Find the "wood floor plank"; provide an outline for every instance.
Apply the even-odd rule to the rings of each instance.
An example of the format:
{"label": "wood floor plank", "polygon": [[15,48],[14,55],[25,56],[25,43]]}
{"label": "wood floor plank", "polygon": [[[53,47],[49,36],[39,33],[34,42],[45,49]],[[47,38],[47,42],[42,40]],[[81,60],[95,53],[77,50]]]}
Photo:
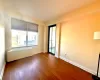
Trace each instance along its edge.
{"label": "wood floor plank", "polygon": [[42,53],[34,55],[31,57],[29,57],[22,59],[7,63],[5,68],[4,77],[3,75],[3,80],[92,80],[91,74],[87,72],[86,72],[83,70],[70,64],[71,63],[68,63],[60,59],[56,58],[52,55],[47,53]]}

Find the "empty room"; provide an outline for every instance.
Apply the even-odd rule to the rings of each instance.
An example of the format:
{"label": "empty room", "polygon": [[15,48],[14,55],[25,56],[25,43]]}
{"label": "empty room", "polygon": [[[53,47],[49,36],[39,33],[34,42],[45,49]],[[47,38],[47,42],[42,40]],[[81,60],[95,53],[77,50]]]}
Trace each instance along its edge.
{"label": "empty room", "polygon": [[100,0],[0,0],[0,80],[100,80],[100,27]]}

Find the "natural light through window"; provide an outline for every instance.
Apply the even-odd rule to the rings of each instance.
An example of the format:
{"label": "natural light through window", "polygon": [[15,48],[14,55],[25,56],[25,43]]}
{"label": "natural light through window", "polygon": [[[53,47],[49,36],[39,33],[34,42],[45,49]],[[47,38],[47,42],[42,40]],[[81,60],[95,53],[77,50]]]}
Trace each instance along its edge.
{"label": "natural light through window", "polygon": [[37,38],[38,33],[36,32],[28,32],[28,43],[27,41],[28,46],[37,45],[38,41],[37,43],[38,40],[38,36]]}
{"label": "natural light through window", "polygon": [[12,48],[21,47],[26,47],[31,46],[38,45],[38,25],[33,23],[26,22],[21,20],[16,19],[12,19],[12,27],[11,31],[12,37]]}
{"label": "natural light through window", "polygon": [[26,31],[16,30],[12,30],[12,47],[15,47],[26,46]]}
{"label": "natural light through window", "polygon": [[12,30],[12,47],[18,47],[31,46],[39,44],[38,43],[38,33],[37,32],[33,32],[29,31],[30,32],[19,30]]}

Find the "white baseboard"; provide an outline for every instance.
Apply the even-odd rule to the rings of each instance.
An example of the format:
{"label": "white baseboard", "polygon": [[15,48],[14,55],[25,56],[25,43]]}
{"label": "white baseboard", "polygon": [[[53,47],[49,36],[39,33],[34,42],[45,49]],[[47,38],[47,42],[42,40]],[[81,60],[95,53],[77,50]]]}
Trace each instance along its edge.
{"label": "white baseboard", "polygon": [[[67,59],[61,56],[60,55],[60,59],[61,59],[69,63],[82,69],[92,74],[96,75],[96,71],[94,71],[81,65],[77,63]],[[99,72],[99,76],[100,78],[100,74]]]}
{"label": "white baseboard", "polygon": [[6,63],[3,65],[3,66],[0,76],[0,80],[2,80],[3,76]]}
{"label": "white baseboard", "polygon": [[55,57],[58,58],[59,58],[58,55],[55,54]]}

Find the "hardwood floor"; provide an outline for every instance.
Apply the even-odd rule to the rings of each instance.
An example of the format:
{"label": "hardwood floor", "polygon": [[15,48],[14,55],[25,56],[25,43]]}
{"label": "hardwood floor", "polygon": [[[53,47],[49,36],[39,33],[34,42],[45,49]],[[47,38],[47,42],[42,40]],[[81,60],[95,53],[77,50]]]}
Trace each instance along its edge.
{"label": "hardwood floor", "polygon": [[53,56],[49,54],[43,53],[38,54],[34,55],[31,57],[26,58],[11,62],[6,64],[5,70],[3,78],[3,80],[92,80],[91,74],[88,73],[84,71],[79,68],[72,65],[60,59],[58,59]]}

